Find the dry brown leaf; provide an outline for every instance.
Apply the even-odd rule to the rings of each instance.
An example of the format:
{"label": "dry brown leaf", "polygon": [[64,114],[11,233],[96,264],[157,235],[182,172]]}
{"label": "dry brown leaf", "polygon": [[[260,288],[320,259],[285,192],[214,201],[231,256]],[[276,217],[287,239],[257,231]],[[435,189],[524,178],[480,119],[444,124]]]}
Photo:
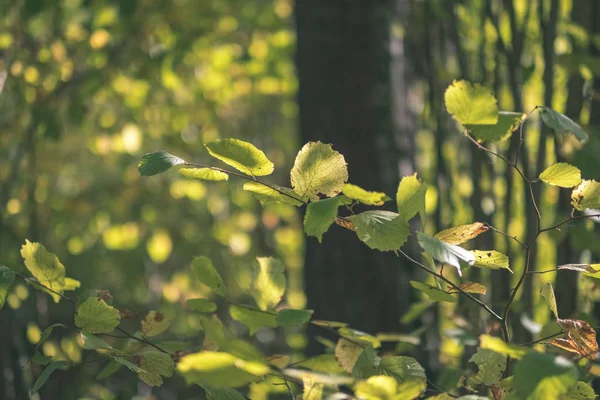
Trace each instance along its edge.
{"label": "dry brown leaf", "polygon": [[355,231],[356,231],[356,227],[355,226],[352,222],[345,218],[336,217],[335,219],[335,223],[338,225],[350,230]]}
{"label": "dry brown leaf", "polygon": [[579,320],[565,319],[558,319],[557,321],[559,325],[565,332],[567,338],[561,339],[555,339],[550,342],[553,345],[568,351],[577,353],[586,358],[593,360],[598,352],[598,344],[596,338],[596,332],[587,322]]}

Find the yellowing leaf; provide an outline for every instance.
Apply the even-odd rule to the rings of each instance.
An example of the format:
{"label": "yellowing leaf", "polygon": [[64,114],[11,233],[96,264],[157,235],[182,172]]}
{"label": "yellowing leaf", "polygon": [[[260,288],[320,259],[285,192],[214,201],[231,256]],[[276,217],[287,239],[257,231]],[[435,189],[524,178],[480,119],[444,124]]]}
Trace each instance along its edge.
{"label": "yellowing leaf", "polygon": [[[382,400],[393,399],[397,392],[398,384],[394,378],[383,375],[370,376],[367,380],[360,381],[354,386],[355,394],[358,398],[368,400]],[[403,399],[410,400],[415,397],[403,397]]]}
{"label": "yellowing leaf", "polygon": [[343,374],[344,370],[339,365],[334,355],[330,354],[323,354],[307,359],[295,364],[299,367],[305,368],[313,371],[320,372],[328,374]]}
{"label": "yellowing leaf", "polygon": [[565,319],[556,319],[559,325],[566,334],[566,338],[570,341],[577,353],[591,360],[594,360],[598,351],[598,344],[596,340],[596,332],[587,322],[579,320]]}
{"label": "yellowing leaf", "polygon": [[438,288],[421,282],[415,281],[410,281],[410,285],[414,288],[421,292],[425,294],[433,301],[457,302],[457,299],[448,293],[443,291]]}
{"label": "yellowing leaf", "polygon": [[574,384],[564,396],[564,400],[593,400],[597,398],[593,388],[586,383],[581,381]]}
{"label": "yellowing leaf", "polygon": [[[48,252],[44,246],[39,243],[31,242],[27,240],[21,249],[21,254],[24,260],[25,265],[34,277],[38,280],[40,284],[58,293],[62,294],[65,286],[65,268],[54,253]],[[60,295],[53,293],[49,293],[57,304],[60,299]]]}
{"label": "yellowing leaf", "polygon": [[508,344],[501,339],[497,337],[493,337],[486,334],[480,335],[480,349],[488,349],[500,354],[503,354],[515,359],[520,359],[527,353],[527,348],[515,345]]}
{"label": "yellowing leaf", "polygon": [[143,176],[152,176],[166,171],[176,165],[185,163],[184,160],[165,151],[161,150],[156,152],[145,154],[140,161],[138,165],[138,171]]}
{"label": "yellowing leaf", "polygon": [[269,257],[257,257],[258,264],[254,265],[251,296],[252,295],[256,303],[261,310],[265,311],[273,307],[279,303],[286,289],[285,267],[281,261],[277,259]]}
{"label": "yellowing leaf", "polygon": [[[464,291],[468,293],[481,294],[485,295],[487,292],[487,288],[483,285],[479,283],[473,282],[465,282],[467,283],[460,284],[459,287]],[[448,289],[453,293],[457,293],[457,291],[453,291],[453,287]]]}
{"label": "yellowing leaf", "polygon": [[512,112],[500,111],[498,114],[498,120],[496,124],[473,125],[465,125],[465,127],[472,136],[480,142],[488,141],[492,142],[505,140],[509,138],[514,131],[519,127],[525,114],[516,112]]}
{"label": "yellowing leaf", "polygon": [[582,182],[581,175],[581,171],[577,168],[567,163],[557,163],[550,166],[542,172],[539,176],[541,180],[549,184],[565,188],[570,188],[578,185]]}
{"label": "yellowing leaf", "polygon": [[498,112],[497,101],[490,90],[478,84],[473,84],[463,80],[455,81],[447,89],[444,97],[447,110],[457,121],[464,125],[492,125],[498,123]]}
{"label": "yellowing leaf", "polygon": [[439,239],[428,235],[422,232],[417,232],[417,238],[420,245],[426,253],[438,261],[452,266],[456,268],[459,275],[462,275],[461,268],[472,265],[475,261],[475,256],[470,252],[458,246],[452,245],[442,241]]}
{"label": "yellowing leaf", "polygon": [[72,291],[80,287],[81,287],[81,282],[75,279],[67,277],[65,277],[65,282],[64,291]]}
{"label": "yellowing leaf", "polygon": [[395,356],[391,357],[385,357],[381,359],[381,369],[385,374],[395,378],[399,384],[397,388],[398,399],[414,399],[419,397],[426,388],[426,377],[424,368],[414,358],[403,356]]}
{"label": "yellowing leaf", "polygon": [[192,270],[197,279],[218,294],[224,297],[226,296],[226,292],[224,282],[212,263],[210,259],[204,256],[194,257],[191,266]]}
{"label": "yellowing leaf", "polygon": [[153,310],[148,313],[146,317],[141,323],[142,328],[142,332],[145,336],[150,337],[158,335],[164,332],[168,328],[169,324],[169,320],[165,318],[164,314]]}
{"label": "yellowing leaf", "polygon": [[75,322],[76,326],[90,333],[108,333],[118,326],[121,318],[119,311],[115,308],[106,304],[102,299],[94,297],[90,297],[77,308],[77,312],[75,316]]}
{"label": "yellowing leaf", "polygon": [[558,314],[556,301],[554,291],[552,286],[551,283],[546,283],[542,288],[540,293],[546,300],[550,309],[556,318],[559,319]]}
{"label": "yellowing leaf", "polygon": [[302,400],[322,400],[323,396],[323,390],[324,386],[322,383],[318,383],[309,377],[306,377],[302,379],[303,385],[303,393]]}
{"label": "yellowing leaf", "polygon": [[264,184],[257,182],[247,182],[243,184],[243,189],[251,193],[257,199],[258,199],[263,206],[272,203],[281,203],[296,206],[300,206],[304,204],[303,202],[299,200],[299,195],[295,193],[292,189],[282,187],[275,185],[264,186]]}
{"label": "yellowing leaf", "polygon": [[509,265],[509,257],[497,251],[493,250],[475,250],[470,252],[475,258],[474,267],[493,269],[506,269],[512,272]]}
{"label": "yellowing leaf", "polygon": [[227,173],[210,168],[182,168],[177,172],[181,175],[187,178],[208,181],[224,181],[228,180],[229,176]]}
{"label": "yellowing leaf", "polygon": [[559,133],[566,134],[571,133],[580,141],[584,141],[588,139],[588,135],[580,126],[565,115],[557,112],[546,106],[540,108],[540,116],[544,124]]}
{"label": "yellowing leaf", "polygon": [[342,369],[351,374],[358,359],[364,349],[364,346],[359,345],[353,341],[348,340],[344,338],[340,338],[337,343],[335,350],[335,357],[339,364]]}
{"label": "yellowing leaf", "polygon": [[236,139],[224,139],[204,144],[210,154],[216,158],[244,173],[251,176],[265,176],[271,174],[274,169],[274,164],[267,158],[265,154],[250,143]]}
{"label": "yellowing leaf", "polygon": [[435,237],[440,240],[453,245],[458,245],[463,243],[476,237],[482,233],[486,232],[490,228],[484,223],[476,222],[471,224],[450,228],[442,231],[436,234]]}
{"label": "yellowing leaf", "polygon": [[265,327],[277,327],[276,318],[276,314],[272,313],[267,313],[250,307],[231,305],[229,309],[231,317],[236,320],[247,326],[252,336],[258,330]]}
{"label": "yellowing leaf", "polygon": [[366,205],[380,206],[390,199],[385,193],[379,192],[368,191],[356,185],[350,184],[346,184],[343,188],[342,193],[346,196],[351,199],[356,200]]}
{"label": "yellowing leaf", "polygon": [[583,180],[577,187],[573,189],[571,197],[572,201],[571,204],[578,210],[582,211],[588,209],[600,208],[600,183],[594,180]]}
{"label": "yellowing leaf", "polygon": [[416,172],[414,175],[403,177],[399,184],[396,197],[398,212],[405,221],[409,221],[411,219],[418,213],[421,217],[421,222],[423,223],[425,219],[425,200],[427,188],[427,184],[418,179]]}
{"label": "yellowing leaf", "polygon": [[298,153],[293,167],[290,174],[292,187],[295,192],[300,195],[303,200],[309,199],[318,201],[319,193],[328,197],[333,197],[340,193],[348,179],[348,174],[346,162],[343,156],[338,152],[332,149],[331,145],[318,142],[308,142]]}
{"label": "yellowing leaf", "polygon": [[356,228],[356,232],[359,239],[372,249],[376,249],[382,251],[394,251],[399,249],[406,241],[410,234],[408,224],[404,218],[398,214],[389,211],[377,210],[375,211],[367,211],[347,218]]}
{"label": "yellowing leaf", "polygon": [[304,219],[304,230],[307,236],[315,236],[320,243],[323,235],[335,221],[338,213],[338,207],[344,202],[344,196],[338,196],[331,198],[312,202],[307,206]]}
{"label": "yellowing leaf", "polygon": [[321,320],[314,320],[310,322],[315,325],[324,327],[333,328],[338,328],[348,326],[348,324],[344,322],[331,321]]}

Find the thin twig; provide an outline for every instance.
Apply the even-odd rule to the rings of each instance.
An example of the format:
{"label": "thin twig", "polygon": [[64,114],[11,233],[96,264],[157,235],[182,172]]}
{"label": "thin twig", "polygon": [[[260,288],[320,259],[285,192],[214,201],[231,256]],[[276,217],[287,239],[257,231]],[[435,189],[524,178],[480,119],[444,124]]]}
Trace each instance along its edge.
{"label": "thin twig", "polygon": [[486,147],[480,143],[475,139],[467,133],[464,135],[480,149],[493,155],[498,158],[502,160],[508,165],[515,169],[527,183],[530,183],[528,179],[517,165],[515,165],[508,160],[507,158],[500,154]]}
{"label": "thin twig", "polygon": [[525,249],[528,249],[528,246],[523,243],[515,236],[509,235],[509,234],[498,229],[494,227],[487,223],[484,224],[490,229],[497,233],[502,235],[515,241],[522,247]]}
{"label": "thin twig", "polygon": [[531,250],[529,247],[527,250],[526,260],[524,270],[517,284],[513,289],[511,293],[510,297],[504,309],[502,320],[503,322],[503,332],[506,337],[506,341],[509,342],[510,340],[508,333],[508,324],[507,326],[508,318],[508,314],[511,306],[514,300],[519,289],[523,283],[525,278],[528,273],[531,256]]}
{"label": "thin twig", "polygon": [[570,222],[574,220],[589,218],[600,218],[600,214],[592,214],[588,215],[571,216],[567,219],[553,226],[546,228],[540,230],[540,233],[557,229],[563,225]]}
{"label": "thin twig", "polygon": [[549,339],[551,339],[565,333],[565,332],[561,330],[561,331],[545,337],[530,342],[519,344],[519,346],[527,346],[539,343]]}

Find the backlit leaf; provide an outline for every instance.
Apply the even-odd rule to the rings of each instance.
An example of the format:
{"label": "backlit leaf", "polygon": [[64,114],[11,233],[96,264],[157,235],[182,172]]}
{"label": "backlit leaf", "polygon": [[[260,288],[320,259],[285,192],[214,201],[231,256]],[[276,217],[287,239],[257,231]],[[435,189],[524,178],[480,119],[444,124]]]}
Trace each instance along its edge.
{"label": "backlit leaf", "polygon": [[[27,268],[40,284],[58,293],[63,293],[65,285],[65,268],[54,253],[48,252],[42,244],[33,242],[26,240],[26,244],[21,247],[21,254]],[[53,293],[49,293],[57,304],[60,299],[60,295]]]}
{"label": "backlit leaf", "polygon": [[492,125],[498,123],[498,112],[497,101],[489,89],[478,84],[473,84],[463,80],[455,81],[447,89],[444,96],[446,108],[449,113],[453,115],[454,119],[464,125]]}
{"label": "backlit leaf", "polygon": [[385,357],[381,359],[381,370],[387,375],[394,377],[398,383],[397,392],[400,398],[405,399],[413,399],[419,397],[422,392],[426,390],[426,377],[424,368],[413,358],[404,356],[395,356],[391,357]]}
{"label": "backlit leaf", "polygon": [[498,353],[506,355],[514,359],[521,359],[526,353],[527,349],[524,347],[505,343],[502,339],[485,334],[480,336],[480,349],[488,349]]}
{"label": "backlit leaf", "polygon": [[65,278],[65,285],[63,290],[66,291],[71,291],[75,290],[80,287],[81,287],[81,282],[72,278],[66,277]]}
{"label": "backlit leaf", "polygon": [[548,305],[550,309],[556,318],[559,319],[558,314],[556,301],[554,291],[552,285],[548,281],[542,288],[540,294],[545,298]]}
{"label": "backlit leaf", "polygon": [[582,182],[581,175],[581,171],[577,168],[567,163],[557,163],[550,166],[542,172],[539,176],[541,180],[549,184],[565,188],[571,188],[577,186]]}
{"label": "backlit leaf", "polygon": [[229,309],[231,317],[236,320],[247,326],[251,336],[258,330],[264,327],[275,327],[277,326],[275,314],[267,313],[261,311],[257,309],[253,309],[249,307],[244,307],[235,305],[231,305]]}
{"label": "backlit leaf", "polygon": [[274,169],[274,165],[266,156],[263,152],[248,142],[236,139],[223,139],[204,144],[210,154],[214,157],[244,173],[251,176],[265,176],[271,174]]}
{"label": "backlit leaf", "polygon": [[470,240],[487,231],[490,228],[484,223],[476,222],[471,224],[450,228],[442,231],[436,234],[435,237],[440,240],[453,245],[458,245]]}
{"label": "backlit leaf", "polygon": [[307,377],[302,380],[303,384],[303,391],[302,400],[322,400],[323,396],[323,392],[324,384],[315,382],[312,378]]}
{"label": "backlit leaf", "polygon": [[159,151],[145,154],[140,161],[138,165],[138,171],[143,176],[152,176],[166,171],[176,165],[186,163],[183,159],[170,154],[165,151],[161,150]]}
{"label": "backlit leaf", "polygon": [[300,206],[305,203],[299,200],[299,195],[295,193],[292,189],[282,187],[275,185],[264,186],[264,184],[257,182],[247,182],[243,184],[243,189],[250,192],[257,199],[258,199],[263,206],[272,203],[281,203],[296,206]]}
{"label": "backlit leaf", "polygon": [[380,192],[368,191],[356,185],[350,184],[346,184],[343,188],[342,193],[346,196],[351,199],[356,200],[363,204],[368,205],[379,206],[383,205],[386,201],[391,200],[385,193]]}
{"label": "backlit leaf", "polygon": [[376,249],[382,251],[391,251],[398,250],[406,241],[410,235],[410,231],[406,220],[398,214],[389,211],[378,210],[374,211],[367,211],[347,218],[355,225],[358,238],[372,249]]}
{"label": "backlit leaf", "polygon": [[396,196],[398,211],[401,217],[406,221],[412,219],[415,215],[420,214],[422,224],[425,219],[425,200],[427,188],[427,184],[420,180],[416,173],[413,175],[403,177],[399,184]]}
{"label": "backlit leaf", "polygon": [[491,269],[508,269],[511,273],[509,258],[505,255],[497,251],[493,250],[475,250],[471,252],[475,259],[474,265],[475,267]]}
{"label": "backlit leaf", "polygon": [[7,267],[0,265],[0,310],[3,306],[7,297],[8,293],[10,287],[14,281],[15,275],[13,271]]}
{"label": "backlit leaf", "polygon": [[571,196],[571,204],[578,210],[582,211],[586,209],[590,209],[600,208],[600,182],[593,180],[583,180],[578,186],[573,189]]}
{"label": "backlit leaf", "polygon": [[148,313],[146,317],[141,323],[141,331],[145,336],[150,337],[158,335],[164,332],[168,328],[169,324],[169,319],[165,318],[164,314],[153,310]]}
{"label": "backlit leaf", "polygon": [[470,252],[458,246],[449,244],[422,232],[417,232],[417,238],[420,245],[426,253],[439,262],[450,265],[456,268],[459,275],[462,275],[461,268],[473,265],[475,261],[475,256]]}
{"label": "backlit leaf", "polygon": [[488,386],[490,386],[497,382],[501,379],[506,368],[506,356],[487,349],[478,349],[478,351],[468,360],[478,365],[478,372],[474,379],[477,384],[482,384]]}
{"label": "backlit leaf", "polygon": [[316,382],[321,383],[327,386],[347,385],[351,384],[355,381],[352,377],[340,375],[323,374],[315,372],[305,370],[288,368],[283,371],[283,374],[295,380],[303,380],[304,378],[308,378],[312,379]]}
{"label": "backlit leaf", "polygon": [[472,136],[480,142],[488,141],[492,142],[505,140],[509,138],[513,132],[518,129],[525,114],[517,112],[512,112],[500,111],[498,114],[498,121],[494,124],[472,125],[465,125],[465,127]]}
{"label": "backlit leaf", "polygon": [[175,365],[174,361],[169,354],[154,350],[148,350],[136,356],[141,357],[140,368],[150,373],[156,373],[162,376],[167,377],[171,377],[174,371]]}
{"label": "backlit leaf", "polygon": [[313,310],[298,310],[286,309],[279,311],[276,318],[276,322],[278,326],[282,326],[288,328],[296,328],[301,326],[307,323],[310,319],[313,313]]}
{"label": "backlit leaf", "polygon": [[258,263],[254,265],[251,294],[259,308],[264,311],[268,310],[279,303],[286,289],[285,267],[280,260],[270,257],[257,257]]}
{"label": "backlit leaf", "polygon": [[586,322],[581,320],[565,319],[557,319],[558,324],[566,334],[566,338],[572,342],[578,353],[584,357],[594,360],[598,351],[598,344],[596,340],[596,331]]}
{"label": "backlit leaf", "polygon": [[596,399],[597,395],[595,393],[593,388],[584,382],[578,382],[571,387],[563,397],[564,400],[592,400]]}
{"label": "backlit leaf", "polygon": [[[483,285],[479,283],[473,282],[465,282],[467,283],[460,284],[459,287],[464,291],[468,293],[479,294],[483,294],[484,296],[487,292],[487,288]],[[450,287],[448,290],[453,293],[458,293],[454,289]]]}
{"label": "backlit leaf", "polygon": [[338,208],[344,201],[344,196],[338,196],[331,198],[312,202],[307,206],[304,218],[304,231],[307,236],[315,236],[321,243],[322,236],[334,222],[338,213]]}
{"label": "backlit leaf", "polygon": [[320,194],[329,197],[333,197],[341,192],[348,179],[347,165],[343,155],[332,149],[331,145],[318,142],[309,142],[303,146],[296,157],[295,162],[290,174],[292,187],[295,192],[300,195],[303,200],[311,199],[317,200]]}
{"label": "backlit leaf", "polygon": [[337,343],[335,350],[335,357],[339,364],[342,369],[351,374],[354,368],[359,357],[365,349],[365,345],[361,345],[357,344],[358,342],[348,340],[344,338],[340,338]]}
{"label": "backlit leaf", "polygon": [[544,124],[558,133],[567,134],[571,133],[580,141],[584,141],[588,139],[587,133],[576,123],[564,114],[555,111],[548,107],[545,106],[540,108],[540,116]]}
{"label": "backlit leaf", "polygon": [[115,308],[106,304],[101,298],[90,297],[77,308],[77,312],[75,316],[75,322],[76,326],[91,333],[108,333],[118,326],[121,318],[119,311]]}
{"label": "backlit leaf", "polygon": [[215,268],[211,260],[207,257],[203,256],[199,256],[194,258],[191,265],[191,268],[196,278],[202,283],[210,288],[216,293],[224,297],[226,296],[226,292],[224,283],[220,275]]}
{"label": "backlit leaf", "polygon": [[341,368],[333,354],[322,354],[317,356],[304,360],[296,364],[296,366],[308,369],[313,371],[320,372],[328,374],[343,374],[345,370]]}
{"label": "backlit leaf", "polygon": [[333,328],[338,328],[348,326],[348,324],[344,322],[331,321],[321,320],[312,320],[311,323],[315,325],[324,327]]}
{"label": "backlit leaf", "polygon": [[70,365],[70,362],[66,361],[54,361],[49,364],[39,376],[30,392],[30,395],[36,394],[47,381],[51,374],[57,369],[66,367]]}
{"label": "backlit leaf", "polygon": [[228,180],[229,176],[227,173],[210,168],[180,168],[178,173],[183,176],[190,179],[195,179],[207,181],[224,181]]}
{"label": "backlit leaf", "polygon": [[456,298],[448,293],[443,291],[438,288],[421,282],[415,281],[410,281],[410,285],[414,288],[421,292],[425,294],[433,301],[457,302]]}
{"label": "backlit leaf", "polygon": [[[395,395],[397,394],[397,381],[391,377],[383,375],[378,375],[367,378],[369,379],[358,382],[354,387],[355,395],[359,398],[369,400],[392,399],[396,399]],[[402,397],[402,399],[412,400],[416,397]]]}

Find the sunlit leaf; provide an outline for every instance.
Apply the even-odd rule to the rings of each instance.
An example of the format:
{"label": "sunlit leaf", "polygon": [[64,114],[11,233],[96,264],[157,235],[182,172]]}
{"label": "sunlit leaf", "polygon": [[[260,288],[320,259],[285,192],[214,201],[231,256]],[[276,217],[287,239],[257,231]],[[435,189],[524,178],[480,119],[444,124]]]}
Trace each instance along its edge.
{"label": "sunlit leaf", "polygon": [[323,400],[323,392],[324,384],[315,382],[312,378],[307,377],[302,380],[303,384],[303,393],[302,400]]}
{"label": "sunlit leaf", "polygon": [[334,355],[332,354],[322,354],[317,356],[304,360],[296,364],[297,367],[305,368],[313,371],[320,372],[328,374],[344,374],[344,369],[340,367]]}
{"label": "sunlit leaf", "polygon": [[[354,387],[355,394],[358,398],[368,400],[375,400],[396,398],[395,396],[397,392],[397,381],[391,377],[383,375],[378,375],[367,378],[369,379],[358,382]],[[411,400],[416,397],[403,397],[403,399]]]}
{"label": "sunlit leaf", "polygon": [[278,326],[282,326],[288,328],[296,328],[301,326],[307,323],[310,319],[313,313],[313,310],[298,310],[286,309],[279,311],[276,318],[276,322]]}
{"label": "sunlit leaf", "polygon": [[540,116],[544,124],[558,133],[565,134],[572,134],[580,141],[584,141],[588,139],[587,133],[576,123],[564,114],[555,111],[548,107],[544,106],[540,108]]}
{"label": "sunlit leaf", "polygon": [[351,341],[344,338],[340,338],[337,343],[335,350],[335,357],[339,364],[342,369],[351,374],[353,370],[359,357],[365,349],[365,345],[359,344],[360,342]]}
{"label": "sunlit leaf", "polygon": [[584,382],[578,382],[570,388],[563,396],[563,400],[593,400],[597,398],[593,388]]}
{"label": "sunlit leaf", "polygon": [[30,395],[36,394],[47,381],[51,374],[57,369],[66,367],[70,365],[70,362],[66,361],[52,361],[44,370],[39,376],[30,392]]}
{"label": "sunlit leaf", "polygon": [[257,257],[258,263],[254,265],[251,294],[259,308],[264,311],[268,310],[279,303],[286,289],[285,267],[280,260],[270,257]]}
{"label": "sunlit leaf", "polygon": [[478,372],[474,379],[477,384],[482,384],[488,386],[490,386],[497,382],[501,379],[506,368],[506,356],[487,349],[480,349],[468,360],[478,365]]}
{"label": "sunlit leaf", "polygon": [[413,358],[404,356],[395,356],[391,357],[385,357],[381,359],[381,370],[387,375],[394,377],[398,383],[397,391],[399,398],[406,399],[413,399],[419,397],[422,392],[426,390],[426,377],[424,368]]}
{"label": "sunlit leaf", "polygon": [[421,282],[415,281],[410,281],[410,285],[414,288],[421,292],[425,294],[433,301],[453,302],[457,302],[456,298],[448,293],[443,291],[438,288]]}
{"label": "sunlit leaf", "polygon": [[331,198],[312,202],[307,206],[304,218],[304,231],[307,236],[315,236],[321,243],[322,236],[334,222],[338,213],[338,208],[344,201],[344,196],[338,196]]}
{"label": "sunlit leaf", "polygon": [[415,215],[419,214],[421,218],[421,223],[424,223],[425,217],[425,200],[427,188],[427,184],[420,180],[416,173],[413,175],[403,177],[398,186],[396,197],[398,212],[405,221],[412,219]]}
{"label": "sunlit leaf", "polygon": [[581,175],[581,171],[577,168],[567,163],[557,163],[550,166],[542,172],[539,176],[541,180],[549,184],[565,188],[571,188],[577,186],[582,182]]}
{"label": "sunlit leaf", "polygon": [[[458,285],[464,292],[476,294],[481,294],[485,295],[487,292],[487,288],[483,285],[479,283],[473,282],[467,282],[462,284]],[[459,292],[457,291],[456,291],[451,287],[447,289],[453,293]]]}
{"label": "sunlit leaf", "polygon": [[475,250],[471,252],[475,259],[474,265],[475,267],[491,269],[506,269],[512,272],[510,268],[510,262],[508,256],[494,250]]}
{"label": "sunlit leaf", "polygon": [[291,358],[289,355],[283,354],[274,354],[266,359],[266,360],[269,364],[274,366],[280,369],[282,369],[288,366],[290,362]]}
{"label": "sunlit leaf", "polygon": [[138,165],[138,171],[143,176],[152,176],[167,171],[173,166],[185,163],[184,160],[165,151],[161,150],[159,151],[145,154],[140,161]]}
{"label": "sunlit leaf", "polygon": [[545,298],[548,305],[550,309],[556,318],[559,319],[558,314],[556,301],[554,291],[552,285],[548,281],[542,288],[540,294]]}
{"label": "sunlit leaf", "polygon": [[458,245],[470,240],[487,231],[490,228],[484,223],[476,222],[474,223],[460,226],[447,229],[440,232],[435,235],[435,238],[447,243],[454,245]]}
{"label": "sunlit leaf", "polygon": [[108,333],[118,326],[121,318],[119,311],[115,308],[106,304],[103,299],[92,297],[89,298],[77,308],[77,312],[75,316],[75,322],[76,326],[91,333]]}
{"label": "sunlit leaf", "polygon": [[165,318],[164,314],[153,310],[148,313],[146,317],[141,323],[141,331],[145,336],[150,337],[158,335],[164,332],[168,328],[169,324],[169,319]]}
{"label": "sunlit leaf", "polygon": [[456,268],[459,275],[462,275],[461,268],[473,265],[475,261],[475,256],[470,252],[458,246],[449,244],[422,232],[417,232],[417,238],[420,245],[426,253],[439,262],[450,265]]}
{"label": "sunlit leaf", "polygon": [[578,210],[582,211],[586,209],[591,209],[600,208],[600,182],[593,180],[583,180],[578,186],[573,189],[571,196],[571,204]]}
{"label": "sunlit leaf", "polygon": [[81,282],[72,278],[66,277],[65,278],[65,285],[63,290],[66,291],[73,291],[81,287]]}
{"label": "sunlit leaf", "polygon": [[594,360],[598,351],[598,344],[596,338],[596,331],[586,322],[581,320],[565,319],[557,319],[558,324],[562,328],[566,335],[566,338],[574,344],[574,347],[581,356]]}
{"label": "sunlit leaf", "polygon": [[331,321],[321,320],[312,320],[311,323],[315,325],[324,327],[333,328],[338,328],[347,326],[348,324],[344,322]]}
{"label": "sunlit leaf", "polygon": [[[40,284],[58,293],[62,293],[65,286],[65,268],[54,253],[48,252],[44,246],[39,243],[31,242],[27,240],[21,249],[21,254],[27,268]],[[49,293],[52,297],[57,304],[60,299],[60,295],[53,293]]]}
{"label": "sunlit leaf", "polygon": [[312,379],[316,382],[321,383],[327,386],[333,386],[353,384],[354,380],[352,377],[340,375],[324,374],[319,373],[305,370],[288,368],[283,371],[284,375],[296,380],[303,380],[304,378],[308,378]]}
{"label": "sunlit leaf", "polygon": [[346,162],[343,156],[338,152],[332,149],[331,145],[318,142],[310,142],[303,146],[296,157],[295,162],[290,174],[292,187],[295,192],[300,195],[303,200],[309,199],[318,200],[320,194],[329,197],[333,197],[341,192],[348,179],[348,172]]}
{"label": "sunlit leaf", "polygon": [[213,312],[217,310],[217,305],[215,302],[201,298],[196,299],[187,299],[187,303],[192,310],[204,313],[209,313]]}
{"label": "sunlit leaf", "polygon": [[258,330],[265,327],[277,327],[276,318],[276,314],[272,313],[269,313],[248,307],[243,306],[231,305],[229,309],[231,317],[236,320],[247,326],[252,336]]}
{"label": "sunlit leaf", "polygon": [[474,138],[481,142],[487,141],[491,142],[500,141],[508,139],[511,135],[520,125],[525,114],[517,112],[512,112],[500,111],[498,114],[498,121],[494,124],[470,125],[465,125],[465,127]]}
{"label": "sunlit leaf", "polygon": [[288,204],[294,206],[300,206],[304,204],[299,198],[299,195],[295,193],[292,189],[282,187],[275,185],[271,185],[267,186],[258,182],[247,182],[243,184],[243,189],[251,193],[263,206],[272,203],[279,203]]}
{"label": "sunlit leaf", "polygon": [[565,393],[577,382],[577,368],[571,362],[564,358],[542,353],[531,351],[524,356],[516,365],[514,369],[514,378],[513,385],[514,389],[522,399],[533,399],[537,400],[554,399],[558,399],[560,395]]}
{"label": "sunlit leaf", "polygon": [[355,225],[358,238],[372,249],[376,249],[382,251],[391,251],[398,250],[406,241],[410,235],[410,231],[406,220],[398,214],[388,211],[377,210],[373,211],[367,211],[347,218]]}
{"label": "sunlit leaf", "polygon": [[183,176],[190,179],[195,179],[207,181],[224,181],[228,180],[229,176],[227,173],[210,168],[180,168],[178,173]]}
{"label": "sunlit leaf", "polygon": [[480,349],[488,349],[493,351],[497,353],[506,355],[514,359],[521,359],[525,354],[527,350],[525,347],[518,346],[506,343],[502,339],[485,334],[480,336]]}
{"label": "sunlit leaf", "polygon": [[9,268],[4,266],[0,266],[0,310],[3,306],[7,297],[10,286],[13,284],[15,276],[14,272]]}
{"label": "sunlit leaf", "polygon": [[274,165],[266,156],[263,152],[248,142],[236,139],[223,139],[204,144],[210,154],[214,157],[244,173],[251,176],[265,176],[271,174],[274,169]]}
{"label": "sunlit leaf", "polygon": [[204,256],[194,257],[191,266],[192,270],[196,278],[211,289],[216,293],[224,297],[226,296],[226,291],[224,282],[209,258]]}
{"label": "sunlit leaf", "polygon": [[498,123],[498,112],[497,101],[489,89],[478,84],[473,84],[463,80],[455,81],[446,90],[444,98],[447,111],[459,122],[464,125],[492,125]]}
{"label": "sunlit leaf", "polygon": [[379,206],[383,205],[386,201],[391,200],[385,193],[380,192],[368,191],[356,185],[350,184],[346,184],[343,188],[342,193],[346,196],[351,199],[356,200],[363,204],[368,205]]}

